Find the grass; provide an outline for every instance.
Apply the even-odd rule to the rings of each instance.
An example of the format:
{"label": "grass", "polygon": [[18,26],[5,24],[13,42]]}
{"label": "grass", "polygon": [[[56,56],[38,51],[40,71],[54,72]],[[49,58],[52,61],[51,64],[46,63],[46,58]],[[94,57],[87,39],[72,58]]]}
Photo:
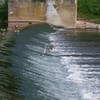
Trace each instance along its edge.
{"label": "grass", "polygon": [[82,18],[91,22],[93,22],[97,24],[100,24],[100,0],[90,0],[92,1],[88,0],[78,0],[78,17],[81,18]]}
{"label": "grass", "polygon": [[100,24],[100,15],[86,14],[88,13],[79,12],[78,15],[79,19],[83,18],[82,19],[84,20],[98,24]]}

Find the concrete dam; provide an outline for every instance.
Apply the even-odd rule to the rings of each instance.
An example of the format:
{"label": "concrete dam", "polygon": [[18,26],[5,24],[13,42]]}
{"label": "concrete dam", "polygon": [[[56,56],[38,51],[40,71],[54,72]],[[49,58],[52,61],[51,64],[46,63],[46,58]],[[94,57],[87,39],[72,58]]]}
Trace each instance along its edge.
{"label": "concrete dam", "polygon": [[77,0],[9,0],[8,7],[9,9],[8,10],[9,14],[8,12],[8,17],[9,25],[17,24],[21,24],[20,23],[24,25],[24,24],[29,25],[27,24],[42,23],[40,22],[45,23],[43,22],[50,24],[58,26],[60,26],[68,28],[75,28],[76,24],[77,16]]}

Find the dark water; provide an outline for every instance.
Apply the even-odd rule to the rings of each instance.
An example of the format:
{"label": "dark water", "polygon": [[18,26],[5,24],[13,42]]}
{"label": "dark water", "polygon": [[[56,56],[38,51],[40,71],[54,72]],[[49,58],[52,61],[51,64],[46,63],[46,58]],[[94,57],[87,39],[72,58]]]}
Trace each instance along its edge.
{"label": "dark water", "polygon": [[[96,32],[70,32],[66,30],[53,28],[47,25],[38,25],[36,26],[27,28],[19,33],[17,33],[11,37],[7,39],[1,43],[0,48],[0,100],[100,100],[100,33]],[[52,44],[54,47],[54,49],[50,51],[49,48]],[[43,56],[42,54],[46,48],[46,52]]]}
{"label": "dark water", "polygon": [[7,29],[8,25],[7,22],[2,20],[2,22],[0,19],[0,43],[2,39],[3,40],[5,36],[7,33]]}

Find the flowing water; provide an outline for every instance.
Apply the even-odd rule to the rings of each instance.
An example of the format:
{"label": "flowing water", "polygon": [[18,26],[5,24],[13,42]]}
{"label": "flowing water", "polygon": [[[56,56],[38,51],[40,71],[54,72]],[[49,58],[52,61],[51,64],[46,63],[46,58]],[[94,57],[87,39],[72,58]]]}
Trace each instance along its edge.
{"label": "flowing water", "polygon": [[59,13],[58,13],[56,8],[53,6],[56,4],[55,1],[51,0],[48,0],[47,4],[48,2],[48,4],[46,16],[47,18],[47,23],[55,25],[61,25],[62,23],[61,24],[61,19]]}
{"label": "flowing water", "polygon": [[[63,29],[56,28],[46,25],[37,25],[25,29],[23,30],[19,33],[14,33],[8,38],[2,42],[0,44],[0,100],[100,100],[100,33],[98,32],[73,32]],[[50,46],[54,46],[54,49],[50,50]]]}

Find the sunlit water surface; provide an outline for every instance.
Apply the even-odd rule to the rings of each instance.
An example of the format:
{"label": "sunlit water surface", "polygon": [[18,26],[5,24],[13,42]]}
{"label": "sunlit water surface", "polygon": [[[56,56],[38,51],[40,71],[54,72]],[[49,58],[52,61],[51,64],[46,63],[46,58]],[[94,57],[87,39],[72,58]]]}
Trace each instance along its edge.
{"label": "sunlit water surface", "polygon": [[[7,40],[0,45],[0,100],[100,100],[100,33],[96,32],[72,32],[67,30],[51,27],[47,25],[38,25],[31,27],[27,28],[19,33],[13,33],[14,36],[12,36]],[[50,51],[49,47],[53,44],[54,48],[55,49],[51,50]],[[43,53],[45,49],[46,54],[43,54]]]}

